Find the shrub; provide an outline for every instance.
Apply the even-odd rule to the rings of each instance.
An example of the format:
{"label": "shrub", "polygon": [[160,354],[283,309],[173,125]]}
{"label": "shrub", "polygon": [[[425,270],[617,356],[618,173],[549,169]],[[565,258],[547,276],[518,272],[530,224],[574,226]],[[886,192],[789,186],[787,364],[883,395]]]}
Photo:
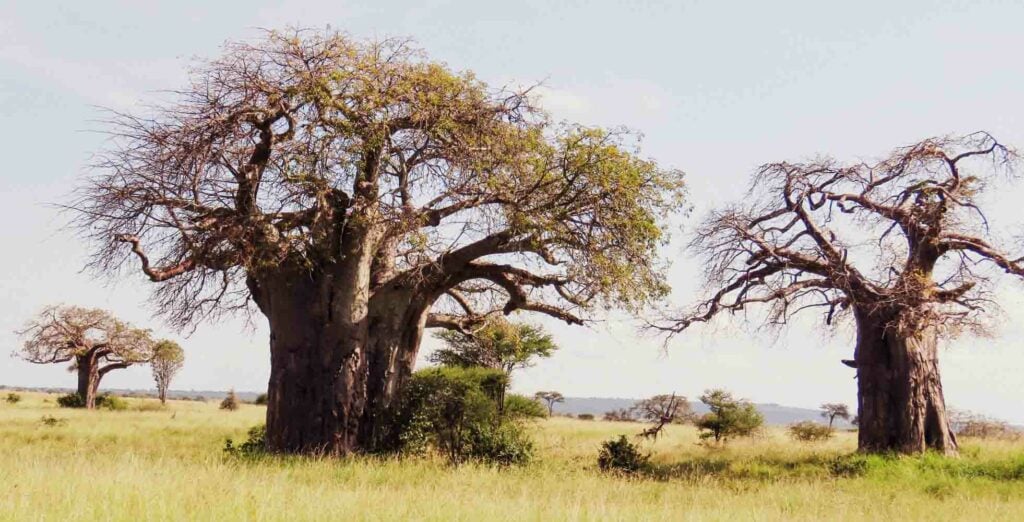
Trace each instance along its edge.
{"label": "shrub", "polygon": [[5,400],[8,404],[16,404],[21,401],[22,398],[20,394],[14,393],[7,393]]}
{"label": "shrub", "polygon": [[[119,397],[107,394],[102,394],[95,397],[95,408],[116,411],[122,411],[127,409],[128,405],[126,401]],[[57,402],[60,407],[67,408],[85,408],[85,401],[78,393],[68,393],[57,398]]]}
{"label": "shrub", "polygon": [[77,393],[68,393],[57,398],[57,404],[63,408],[83,408],[85,405],[84,399]]}
{"label": "shrub", "polygon": [[63,426],[67,423],[67,419],[52,417],[54,416],[45,415],[41,418],[41,422],[44,426],[51,427]]}
{"label": "shrub", "polygon": [[535,400],[525,396],[516,394],[512,394],[505,397],[503,414],[512,419],[521,418],[543,418],[549,416],[546,407]]}
{"label": "shrub", "polygon": [[228,392],[226,397],[220,402],[219,408],[223,410],[234,411],[239,408],[239,402],[235,393],[233,389]]}
{"label": "shrub", "polygon": [[578,419],[582,420],[591,421],[595,419],[595,415],[587,413],[582,413],[577,416]]}
{"label": "shrub", "polygon": [[260,405],[267,405],[268,401],[268,394],[266,393],[262,393],[257,396],[253,402],[253,404]]}
{"label": "shrub", "polygon": [[604,413],[603,419],[607,421],[624,422],[638,422],[639,420],[635,409],[631,408],[621,408],[623,409],[614,410]]}
{"label": "shrub", "polygon": [[532,456],[532,444],[519,423],[509,416],[503,416],[498,412],[497,400],[507,383],[507,376],[501,371],[482,368],[439,367],[426,369],[415,373],[404,391],[400,405],[379,445],[382,450],[406,453],[419,453],[432,449],[441,453],[453,464],[471,460],[507,465],[526,462]]}
{"label": "shrub", "polygon": [[618,438],[603,442],[598,457],[598,467],[604,471],[612,471],[630,474],[648,470],[650,466],[649,455],[642,454],[637,446],[628,440],[624,434]]}
{"label": "shrub", "polygon": [[265,424],[260,424],[249,429],[247,433],[247,437],[246,441],[236,447],[231,437],[225,440],[224,452],[234,456],[254,456],[262,454],[266,452],[266,429]]}
{"label": "shrub", "polygon": [[128,403],[124,399],[112,395],[104,394],[96,397],[96,408],[100,409],[104,409],[112,411],[123,411],[128,409]]}
{"label": "shrub", "polygon": [[828,426],[811,421],[803,421],[790,425],[788,429],[791,437],[795,440],[803,442],[813,442],[827,440],[831,438],[833,434],[832,430]]}

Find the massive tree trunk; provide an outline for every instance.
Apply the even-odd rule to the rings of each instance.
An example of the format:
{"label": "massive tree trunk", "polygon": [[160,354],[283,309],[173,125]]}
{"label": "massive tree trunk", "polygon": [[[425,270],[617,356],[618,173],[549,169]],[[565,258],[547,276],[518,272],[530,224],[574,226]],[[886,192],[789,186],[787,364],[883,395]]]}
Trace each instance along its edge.
{"label": "massive tree trunk", "polygon": [[353,320],[353,311],[358,316],[360,306],[352,304],[354,297],[350,285],[340,284],[338,274],[298,267],[290,269],[279,268],[271,275],[250,279],[250,288],[257,303],[268,320],[270,330],[271,374],[268,386],[266,441],[268,449],[273,452],[333,455],[343,455],[356,450],[359,421],[365,402],[365,383],[366,361],[364,352],[366,336],[365,318]]}
{"label": "massive tree trunk", "polygon": [[99,370],[94,351],[90,350],[84,355],[76,357],[76,364],[78,380],[77,393],[81,398],[86,409],[95,409],[96,397],[100,379]]}
{"label": "massive tree trunk", "polygon": [[412,374],[425,327],[427,314],[430,304],[429,298],[407,288],[381,288],[374,296],[370,303],[368,359],[367,404],[362,421],[360,443],[364,449],[371,451],[389,447],[396,441],[386,439],[393,434],[388,428],[400,391]]}
{"label": "massive tree trunk", "polygon": [[952,455],[957,453],[957,441],[949,426],[940,378],[937,354],[937,332],[933,326],[914,328],[911,321],[899,322],[896,313],[876,310],[856,310],[858,336],[855,357],[858,380],[859,450],[866,452],[880,452],[919,453],[929,449]]}

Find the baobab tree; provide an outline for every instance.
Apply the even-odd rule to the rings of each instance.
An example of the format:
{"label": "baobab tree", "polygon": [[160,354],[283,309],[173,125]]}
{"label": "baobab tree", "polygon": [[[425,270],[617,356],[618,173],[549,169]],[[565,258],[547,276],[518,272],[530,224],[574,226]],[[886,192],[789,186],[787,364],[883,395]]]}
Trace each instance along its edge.
{"label": "baobab tree", "polygon": [[184,351],[177,343],[169,340],[162,340],[154,344],[150,365],[161,403],[166,405],[167,392],[173,379],[183,366],[184,362]]}
{"label": "baobab tree", "polygon": [[917,453],[929,448],[951,455],[958,448],[947,417],[937,359],[937,339],[979,327],[986,313],[991,278],[1000,272],[1024,278],[1023,258],[1007,253],[993,237],[979,203],[982,191],[1004,174],[1015,175],[1016,154],[984,132],[956,138],[935,138],[895,150],[889,157],[876,163],[843,164],[828,158],[806,163],[774,163],[761,166],[744,203],[714,211],[698,230],[691,247],[706,261],[706,280],[713,293],[693,309],[661,327],[674,334],[724,313],[737,314],[757,305],[765,305],[767,323],[780,326],[799,311],[820,310],[826,325],[851,316],[858,336],[853,358],[842,362],[856,369],[858,392],[859,447],[861,451]]}
{"label": "baobab tree", "polygon": [[29,362],[37,364],[55,364],[71,362],[71,369],[77,373],[78,379],[77,392],[86,409],[94,409],[98,387],[102,379],[111,371],[126,368],[134,364],[148,362],[151,357],[153,341],[148,330],[135,328],[115,318],[108,311],[71,306],[58,306],[47,306],[21,330],[17,333],[24,338],[24,345],[15,355]]}
{"label": "baobab tree", "polygon": [[455,73],[399,40],[359,42],[334,33],[270,33],[259,42],[228,44],[222,57],[196,66],[192,81],[170,104],[144,115],[117,114],[110,124],[113,139],[72,205],[82,231],[97,245],[91,267],[108,274],[135,262],[156,286],[154,303],[172,323],[183,326],[256,304],[270,328],[271,374],[268,386],[267,445],[271,451],[338,455],[373,448],[396,395],[411,374],[425,327],[467,330],[496,315],[529,310],[579,325],[598,306],[638,306],[666,292],[655,250],[664,237],[660,217],[677,203],[682,175],[637,157],[628,133],[550,124],[526,92],[491,89],[468,73]]}
{"label": "baobab tree", "polygon": [[846,420],[850,420],[851,417],[847,405],[840,403],[826,403],[821,405],[821,416],[828,419],[828,427],[831,432],[835,419],[840,418]]}

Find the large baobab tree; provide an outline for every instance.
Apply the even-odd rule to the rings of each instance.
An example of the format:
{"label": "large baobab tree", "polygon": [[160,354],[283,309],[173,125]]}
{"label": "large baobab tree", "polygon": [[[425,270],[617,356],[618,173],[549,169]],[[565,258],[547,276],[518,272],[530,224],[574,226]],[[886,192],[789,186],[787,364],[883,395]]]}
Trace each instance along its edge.
{"label": "large baobab tree", "polygon": [[373,447],[395,396],[411,373],[424,327],[471,329],[493,315],[529,310],[579,324],[595,305],[638,304],[665,292],[654,250],[662,239],[661,214],[671,209],[681,187],[679,174],[635,157],[626,133],[549,124],[526,93],[491,89],[467,73],[455,73],[399,41],[359,42],[336,34],[292,33],[270,33],[260,42],[228,44],[224,56],[197,66],[191,83],[170,104],[147,115],[117,115],[111,125],[114,138],[74,204],[82,230],[98,245],[92,266],[107,273],[136,262],[156,286],[155,303],[172,322],[183,325],[254,303],[266,318],[270,329],[271,375],[268,387],[267,444],[272,451],[337,454]]}
{"label": "large baobab tree", "polygon": [[104,376],[114,370],[127,368],[133,364],[146,362],[150,359],[153,343],[148,330],[135,328],[113,317],[108,311],[72,306],[48,306],[18,332],[24,339],[24,343],[17,355],[28,362],[40,364],[72,363],[71,369],[77,373],[78,379],[77,391],[87,409],[93,409],[99,385]]}
{"label": "large baobab tree", "polygon": [[761,166],[745,203],[713,212],[699,229],[691,246],[706,260],[706,279],[713,293],[686,315],[662,327],[675,333],[724,313],[732,314],[765,304],[768,323],[783,324],[799,311],[820,310],[828,325],[843,317],[852,317],[858,334],[853,358],[842,362],[856,369],[858,384],[859,449],[870,452],[920,452],[929,447],[952,455],[958,447],[949,426],[937,361],[937,339],[978,325],[984,315],[990,278],[1000,272],[1024,278],[1022,259],[1003,250],[989,231],[989,224],[979,205],[981,192],[1002,174],[1014,174],[1016,155],[985,132],[957,138],[934,138],[897,150],[881,162],[842,164],[829,158],[807,163],[775,163]]}

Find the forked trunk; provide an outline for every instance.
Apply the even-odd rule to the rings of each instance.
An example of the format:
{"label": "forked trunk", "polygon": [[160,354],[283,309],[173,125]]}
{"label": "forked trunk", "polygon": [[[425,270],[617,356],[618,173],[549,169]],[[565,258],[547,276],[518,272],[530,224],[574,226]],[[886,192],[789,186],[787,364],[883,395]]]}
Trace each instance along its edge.
{"label": "forked trunk", "polygon": [[387,429],[402,388],[412,374],[426,321],[428,300],[408,289],[383,288],[376,293],[370,303],[370,320],[369,324],[367,402],[361,426],[360,443],[365,450],[371,451],[393,446],[395,441],[387,439],[393,434]]}
{"label": "forked trunk", "polygon": [[909,454],[920,453],[928,449],[951,455],[957,454],[957,441],[950,428],[944,401],[937,356],[937,333],[934,327],[915,328],[900,325],[895,314],[857,310],[858,337],[855,357],[858,379],[859,450],[865,452],[896,452]]}

